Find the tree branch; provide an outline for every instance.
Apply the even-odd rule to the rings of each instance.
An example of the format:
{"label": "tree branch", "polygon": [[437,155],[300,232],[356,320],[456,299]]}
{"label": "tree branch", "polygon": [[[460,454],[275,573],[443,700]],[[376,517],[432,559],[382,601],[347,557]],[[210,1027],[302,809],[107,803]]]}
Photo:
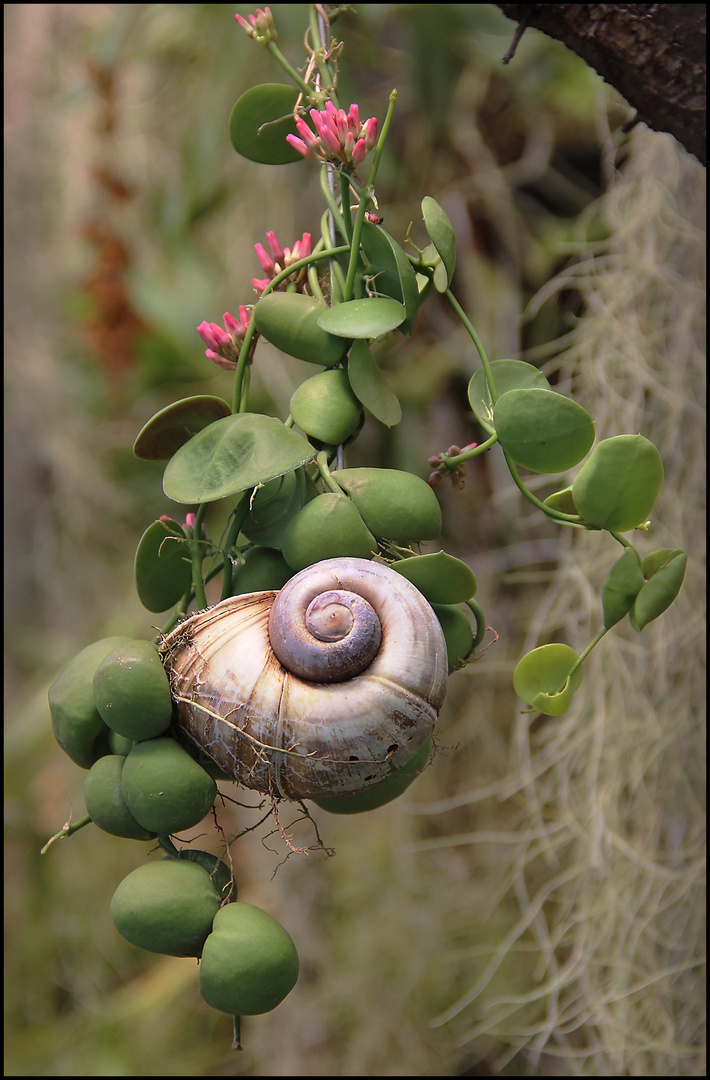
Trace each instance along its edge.
{"label": "tree branch", "polygon": [[655,130],[669,132],[705,166],[706,162],[706,4],[497,4],[509,18],[536,28],[563,43],[583,59],[620,93],[637,112],[637,118]]}

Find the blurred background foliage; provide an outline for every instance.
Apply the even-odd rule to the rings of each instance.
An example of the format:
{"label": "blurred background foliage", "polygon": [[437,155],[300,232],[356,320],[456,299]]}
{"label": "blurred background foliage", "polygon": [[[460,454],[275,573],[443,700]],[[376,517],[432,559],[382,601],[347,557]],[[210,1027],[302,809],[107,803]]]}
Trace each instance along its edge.
{"label": "blurred background foliage", "polygon": [[[161,468],[132,458],[131,445],[143,422],[174,398],[204,392],[230,397],[230,377],[208,363],[194,327],[252,300],[255,243],[271,228],[286,246],[316,226],[322,212],[317,170],[303,163],[273,169],[236,158],[226,134],[231,107],[249,85],[286,78],[235,24],[230,5],[5,5],[6,116],[5,651],[6,765],[6,1075],[703,1075],[703,937],[704,451],[704,170],[670,138],[640,127],[623,136],[628,107],[565,47],[528,30],[511,65],[500,65],[514,28],[493,5],[356,4],[339,19],[341,103],[382,118],[393,86],[399,97],[377,187],[386,230],[423,241],[419,201],[430,193],[444,206],[458,233],[455,289],[492,357],[527,358],[593,413],[599,437],[639,430],[658,443],[667,469],[652,546],[684,546],[692,557],[679,603],[640,637],[621,627],[585,667],[585,692],[566,717],[545,721],[520,714],[510,676],[520,651],[554,637],[581,649],[599,624],[599,588],[614,557],[598,536],[569,537],[527,513],[495,452],[470,466],[464,491],[439,487],[445,524],[440,545],[471,564],[479,578],[479,598],[500,640],[450,683],[435,764],[399,802],[360,819],[317,818],[322,837],[337,857],[290,855],[271,821],[232,847],[241,897],[272,911],[294,936],[303,964],[298,987],[275,1013],[243,1023],[244,1054],[232,1053],[230,1021],[200,1001],[195,962],[145,954],[118,938],[107,909],[117,883],[148,851],[88,828],[40,858],[39,849],[70,815],[83,814],[83,777],[51,740],[46,689],[79,648],[108,633],[151,634],[131,582],[135,544],[149,522],[176,509],[161,493]],[[399,467],[427,477],[427,456],[478,437],[465,394],[477,360],[460,326],[437,296],[424,307],[414,337],[380,344],[381,362],[404,407],[403,422],[391,432],[370,418],[347,463]],[[252,382],[253,409],[285,417],[291,392],[313,370],[261,344]],[[302,66],[306,5],[274,5],[280,46],[294,66]],[[256,822],[256,812],[237,807],[223,812],[227,833]],[[314,834],[283,811],[281,824],[297,843],[314,844]],[[217,534],[229,507],[213,506],[206,523]]]}

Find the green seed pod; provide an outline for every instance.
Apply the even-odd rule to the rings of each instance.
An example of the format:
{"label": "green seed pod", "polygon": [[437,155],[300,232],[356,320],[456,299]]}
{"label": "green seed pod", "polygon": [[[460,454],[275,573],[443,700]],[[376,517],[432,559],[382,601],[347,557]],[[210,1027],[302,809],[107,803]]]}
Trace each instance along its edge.
{"label": "green seed pod", "polygon": [[96,706],[106,725],[118,734],[134,740],[155,738],[166,730],[172,718],[172,703],[169,682],[155,646],[147,640],[132,640],[118,646],[103,659],[96,670],[93,681],[93,687]]}
{"label": "green seed pod", "polygon": [[333,369],[314,376],[301,384],[291,397],[290,410],[294,421],[305,434],[323,443],[335,446],[345,442],[357,427],[362,417],[362,409],[350,386],[347,373],[342,369]]}
{"label": "green seed pod", "polygon": [[346,496],[333,493],[325,493],[308,503],[293,519],[286,532],[283,548],[283,555],[289,566],[296,570],[300,570],[314,563],[330,558],[348,556],[370,559],[377,550],[377,540],[368,529],[352,501]]}
{"label": "green seed pod", "polygon": [[292,571],[284,559],[280,551],[265,547],[255,547],[244,553],[244,563],[235,568],[232,573],[232,595],[241,595],[253,592],[279,590],[292,575]]}
{"label": "green seed pod", "polygon": [[261,1014],[271,1011],[283,1000],[296,984],[299,968],[298,954],[291,938],[281,924],[266,912],[250,904],[239,901],[222,907],[215,915],[212,932],[204,943],[199,975],[199,990],[204,999],[211,1007],[236,1016]]}
{"label": "green seed pod", "polygon": [[206,851],[184,848],[179,851],[178,858],[196,863],[208,872],[210,880],[222,903],[227,902],[235,902],[237,898],[237,885],[228,866],[218,857]]}
{"label": "green seed pod", "polygon": [[460,607],[453,605],[432,604],[433,609],[441,625],[446,642],[448,659],[448,670],[450,674],[464,663],[471,651],[473,644],[473,632],[470,622]]}
{"label": "green seed pod", "polygon": [[122,789],[127,806],[134,818],[145,828],[162,835],[176,833],[198,824],[209,811],[217,793],[216,783],[198,763],[172,738],[158,738],[137,743],[126,758],[122,773]]}
{"label": "green seed pod", "polygon": [[390,540],[416,542],[432,539],[439,535],[442,525],[441,511],[434,491],[425,481],[415,475],[398,470],[371,468],[338,469],[332,476],[349,495],[367,527],[376,538],[386,538]]}
{"label": "green seed pod", "polygon": [[291,520],[305,504],[318,495],[318,490],[304,469],[298,469],[275,478],[258,488],[251,501],[249,513],[242,527],[242,531],[249,540],[263,547],[278,549],[282,547],[286,530]]}
{"label": "green seed pod", "polygon": [[131,814],[126,804],[121,785],[121,775],[126,756],[109,754],[98,759],[92,766],[85,779],[84,792],[87,811],[93,822],[103,831],[116,836],[140,840],[153,839],[156,834],[143,828]]}
{"label": "green seed pod", "polygon": [[328,308],[313,297],[301,293],[277,292],[262,297],[253,310],[257,330],[268,341],[286,354],[308,362],[330,367],[336,364],[343,356],[348,346],[348,340],[331,334],[318,326],[318,318]]}
{"label": "green seed pod", "polygon": [[116,929],[130,943],[153,952],[170,955],[199,957],[220,906],[220,899],[207,870],[196,862],[180,858],[168,858],[140,866],[126,877],[118,886],[111,901],[111,915]]}
{"label": "green seed pod", "polygon": [[110,752],[108,729],[96,707],[93,689],[93,680],[96,670],[103,658],[117,646],[131,639],[121,637],[110,637],[98,641],[86,647],[72,659],[49,689],[48,698],[54,736],[59,745],[75,764],[87,770],[98,758]]}
{"label": "green seed pod", "polygon": [[409,761],[389,777],[361,791],[334,797],[317,798],[312,801],[320,808],[330,813],[341,814],[352,814],[364,812],[379,808],[401,796],[427,766],[433,747],[432,742],[429,738]]}

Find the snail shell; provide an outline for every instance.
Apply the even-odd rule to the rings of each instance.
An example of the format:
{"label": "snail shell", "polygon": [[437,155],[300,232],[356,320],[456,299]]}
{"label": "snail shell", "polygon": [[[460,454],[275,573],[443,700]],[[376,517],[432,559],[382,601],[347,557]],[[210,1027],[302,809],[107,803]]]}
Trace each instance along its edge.
{"label": "snail shell", "polygon": [[357,558],[336,558],[314,564],[292,577],[280,592],[261,592],[232,597],[185,620],[163,640],[160,648],[170,680],[180,728],[226,772],[247,787],[285,799],[313,798],[359,791],[379,781],[407,762],[431,734],[444,698],[447,675],[447,651],[441,626],[427,601],[407,579],[384,565]]}

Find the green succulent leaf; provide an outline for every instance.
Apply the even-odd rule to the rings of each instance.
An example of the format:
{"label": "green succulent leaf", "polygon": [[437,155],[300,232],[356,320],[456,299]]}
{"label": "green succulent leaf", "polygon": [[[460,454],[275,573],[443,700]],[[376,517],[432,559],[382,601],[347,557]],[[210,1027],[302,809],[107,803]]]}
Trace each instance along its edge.
{"label": "green succulent leaf", "polygon": [[163,480],[163,490],[168,498],[181,503],[198,503],[209,502],[247,490],[300,467],[315,456],[315,450],[299,433],[287,427],[278,419],[260,414],[244,413],[229,416],[210,425],[183,445],[167,464]]}
{"label": "green succulent leaf", "polygon": [[284,164],[303,160],[303,156],[286,142],[286,134],[297,134],[293,113],[300,92],[290,85],[269,83],[255,86],[246,91],[237,101],[230,116],[229,127],[230,137],[235,150],[245,158],[263,164]]}
{"label": "green succulent leaf", "polygon": [[341,303],[325,309],[317,321],[318,326],[329,334],[342,338],[365,339],[377,338],[397,328],[405,321],[407,314],[403,305],[394,299],[381,297],[368,297]]}
{"label": "green succulent leaf", "polygon": [[[541,388],[550,389],[549,382],[539,369],[525,362],[511,359],[503,359],[490,362],[491,371],[499,397],[513,389]],[[472,411],[483,428],[490,436],[496,433],[493,421],[494,408],[484,369],[480,367],[469,381],[468,396]]]}
{"label": "green succulent leaf", "polygon": [[595,527],[613,531],[624,532],[637,527],[645,521],[654,505],[662,484],[664,472],[659,452],[653,443],[641,435],[625,434],[606,439],[598,443],[578,474],[573,485],[574,502],[581,517]]}
{"label": "green succulent leaf", "polygon": [[424,221],[429,237],[441,258],[442,262],[434,274],[434,284],[436,289],[443,293],[450,286],[455,268],[456,254],[456,239],[453,227],[447,215],[436,201],[430,196],[425,196],[421,204]]}
{"label": "green succulent leaf", "polygon": [[568,709],[572,696],[581,683],[582,675],[581,667],[577,668],[572,676],[568,675],[579,658],[572,648],[559,642],[538,647],[527,654],[520,660],[514,671],[513,678],[515,693],[525,702],[537,711],[553,716],[562,715]]}
{"label": "green succulent leaf", "polygon": [[645,581],[637,595],[630,616],[630,621],[634,629],[639,632],[649,623],[665,611],[675,599],[679,592],[683,582],[687,565],[687,553],[679,549],[666,549],[652,553],[643,561],[642,566]]}
{"label": "green succulent leaf", "polygon": [[373,287],[375,291],[402,303],[405,309],[406,317],[400,328],[403,334],[408,336],[413,332],[419,306],[419,295],[415,271],[401,246],[380,226],[365,222],[363,226],[362,246],[369,264],[368,273],[374,278]]}
{"label": "green succulent leaf", "polygon": [[495,430],[501,444],[517,464],[536,473],[551,473],[562,472],[574,466],[586,456],[594,441],[594,424],[592,418],[581,405],[551,390],[534,388],[509,390],[498,398],[493,414]]}
{"label": "green succulent leaf", "polygon": [[622,555],[613,565],[602,588],[602,603],[605,628],[610,628],[622,619],[632,608],[638,594],[644,583],[644,577],[639,557],[634,548],[627,548]]}
{"label": "green succulent leaf", "polygon": [[360,402],[375,418],[388,427],[393,427],[401,421],[402,413],[399,401],[376,362],[366,341],[361,339],[353,342],[348,358],[348,375],[353,392]]}
{"label": "green succulent leaf", "polygon": [[167,460],[186,442],[194,435],[215,421],[231,415],[230,405],[222,398],[206,395],[199,395],[174,402],[156,413],[144,426],[139,433],[134,443],[133,452],[136,457],[145,460]]}
{"label": "green succulent leaf", "polygon": [[395,561],[390,567],[400,573],[413,583],[431,604],[444,605],[462,603],[474,596],[477,589],[477,582],[474,573],[465,563],[443,551]]}
{"label": "green succulent leaf", "polygon": [[192,578],[190,556],[184,531],[177,523],[158,520],[152,523],[146,530],[140,540],[135,554],[134,569],[137,594],[144,607],[149,611],[155,613],[166,611],[180,600],[190,585]]}

